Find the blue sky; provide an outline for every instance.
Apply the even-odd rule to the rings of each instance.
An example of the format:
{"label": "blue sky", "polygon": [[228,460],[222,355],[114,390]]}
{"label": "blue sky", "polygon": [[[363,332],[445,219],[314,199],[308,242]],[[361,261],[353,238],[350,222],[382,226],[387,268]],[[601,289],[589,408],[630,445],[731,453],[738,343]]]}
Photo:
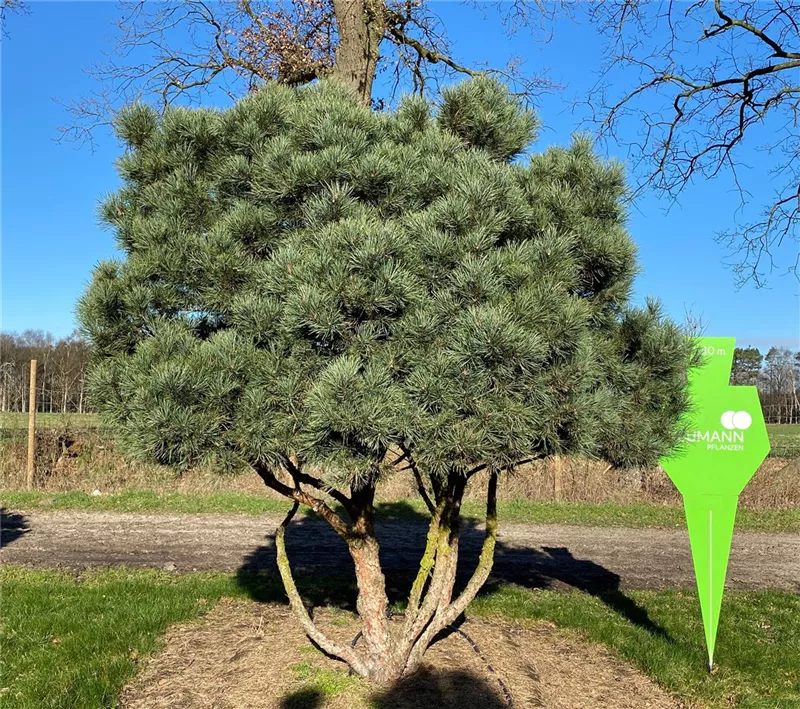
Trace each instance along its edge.
{"label": "blue sky", "polygon": [[[33,2],[28,15],[12,16],[7,26],[12,37],[2,43],[2,330],[44,329],[60,337],[75,328],[74,307],[97,261],[116,256],[113,235],[99,227],[95,211],[99,200],[119,184],[112,164],[120,150],[112,135],[99,133],[95,152],[56,142],[59,127],[70,120],[56,99],[69,100],[98,87],[83,71],[113,47],[113,22],[120,12],[113,2]],[[675,206],[653,195],[644,196],[630,215],[629,230],[639,248],[642,273],[636,284],[637,300],[649,294],[658,297],[672,316],[681,320],[688,308],[709,322],[708,335],[735,336],[739,345],[800,347],[800,305],[798,281],[789,277],[772,277],[768,288],[735,290],[732,273],[722,265],[726,252],[713,240],[716,232],[732,226],[739,200],[726,179],[694,184]],[[442,3],[437,9],[446,21],[459,59],[466,63],[504,64],[509,54],[523,56],[531,67],[549,68],[551,77],[565,88],[539,100],[539,112],[544,125],[535,149],[566,143],[580,124],[581,114],[572,104],[594,81],[601,45],[593,29],[560,21],[551,42],[542,45],[523,35],[508,41],[498,20],[482,22],[482,14],[455,3]],[[768,163],[754,140],[745,156],[754,205],[769,196]]]}

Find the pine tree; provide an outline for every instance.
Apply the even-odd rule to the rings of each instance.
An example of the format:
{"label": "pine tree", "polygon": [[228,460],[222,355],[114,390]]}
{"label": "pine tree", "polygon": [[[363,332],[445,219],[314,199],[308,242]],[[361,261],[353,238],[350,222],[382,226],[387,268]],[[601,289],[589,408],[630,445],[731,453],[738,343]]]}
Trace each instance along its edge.
{"label": "pine tree", "polygon": [[764,358],[758,349],[753,347],[741,348],[736,347],[734,351],[731,380],[734,385],[753,385],[758,383]]}
{"label": "pine tree", "polygon": [[[652,463],[681,439],[679,417],[686,408],[685,373],[695,355],[689,339],[650,302],[642,310],[630,306],[636,249],[625,229],[624,176],[620,166],[599,161],[587,140],[525,157],[538,123],[497,83],[480,78],[445,90],[438,111],[422,98],[406,98],[395,113],[370,112],[341,84],[323,82],[297,90],[270,84],[224,112],[173,108],[160,115],[144,105],[132,105],[119,115],[115,129],[128,148],[117,164],[124,186],[102,205],[102,218],[114,228],[124,259],[99,265],[78,312],[97,353],[89,381],[95,402],[129,454],[181,468],[202,463],[256,471],[266,485],[294,502],[276,537],[278,565],[293,609],[312,640],[360,674],[385,684],[416,668],[435,635],[461,614],[489,575],[495,542],[497,477],[524,462],[557,453],[602,458],[616,465]],[[364,642],[356,649],[326,638],[314,624],[297,593],[284,543],[285,529],[300,504],[315,509],[347,543],[355,566]],[[377,481],[400,470],[413,474],[431,515],[428,540],[400,631],[389,629],[386,590],[375,537],[374,500]],[[488,470],[486,536],[477,568],[461,593],[454,595],[460,506],[467,481],[480,470]]]}

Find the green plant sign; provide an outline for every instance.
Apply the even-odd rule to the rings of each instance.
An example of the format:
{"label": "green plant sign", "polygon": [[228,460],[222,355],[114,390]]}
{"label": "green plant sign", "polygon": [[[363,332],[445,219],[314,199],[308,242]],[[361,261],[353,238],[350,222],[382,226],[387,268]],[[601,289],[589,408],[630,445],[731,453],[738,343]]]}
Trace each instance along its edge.
{"label": "green plant sign", "polygon": [[704,364],[689,372],[689,385],[693,406],[688,418],[688,434],[683,446],[671,456],[661,461],[662,466],[683,496],[684,504],[709,658],[709,670],[713,665],[713,657],[723,592],[739,495],[769,452],[769,441],[756,386],[729,386],[735,338],[702,337],[697,339],[704,355]]}

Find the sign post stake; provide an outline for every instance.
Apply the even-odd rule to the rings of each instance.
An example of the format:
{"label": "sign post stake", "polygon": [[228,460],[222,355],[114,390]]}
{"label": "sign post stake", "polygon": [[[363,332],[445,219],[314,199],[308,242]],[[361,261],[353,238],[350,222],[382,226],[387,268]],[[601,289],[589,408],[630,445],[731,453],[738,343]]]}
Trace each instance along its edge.
{"label": "sign post stake", "polygon": [[769,441],[756,386],[729,386],[735,338],[696,338],[704,359],[703,364],[689,372],[689,390],[693,406],[685,421],[687,434],[684,444],[669,457],[661,460],[662,466],[682,494],[708,653],[709,671],[713,669],[713,659],[724,587],[739,495],[769,452]]}

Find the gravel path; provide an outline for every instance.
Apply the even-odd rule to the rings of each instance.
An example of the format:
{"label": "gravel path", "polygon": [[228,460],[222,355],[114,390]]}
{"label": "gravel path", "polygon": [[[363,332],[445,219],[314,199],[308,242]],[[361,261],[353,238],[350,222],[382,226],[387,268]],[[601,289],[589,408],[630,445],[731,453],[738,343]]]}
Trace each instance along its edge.
{"label": "gravel path", "polygon": [[[86,512],[3,512],[1,561],[40,567],[79,569],[119,565],[161,568],[179,571],[205,570],[274,569],[273,531],[280,520],[279,515],[141,514]],[[687,535],[683,530],[603,528],[555,525],[501,524],[494,570],[495,577],[533,587],[577,587],[594,593],[624,589],[693,588],[694,579]],[[800,534],[737,532],[734,537],[728,573],[728,587],[739,589],[772,588],[800,592]],[[294,566],[330,575],[353,573],[345,544],[319,519],[299,519],[287,533],[288,550]],[[416,568],[424,543],[426,526],[419,520],[380,522],[379,533],[387,576],[404,576]],[[468,574],[476,560],[482,537],[481,526],[465,520],[459,573]]]}

